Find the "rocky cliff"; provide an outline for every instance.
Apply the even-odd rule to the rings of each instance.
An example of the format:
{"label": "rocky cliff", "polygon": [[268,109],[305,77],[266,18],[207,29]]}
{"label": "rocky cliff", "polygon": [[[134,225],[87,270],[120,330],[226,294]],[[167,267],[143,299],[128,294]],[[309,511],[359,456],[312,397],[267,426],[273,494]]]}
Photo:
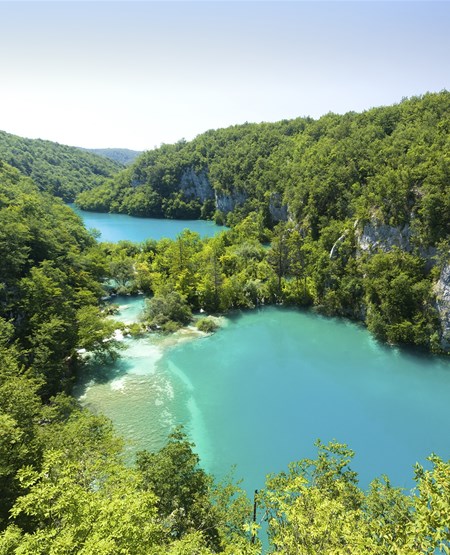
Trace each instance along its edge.
{"label": "rocky cliff", "polygon": [[179,186],[185,197],[189,199],[196,199],[203,203],[208,200],[214,199],[216,209],[226,214],[232,211],[238,206],[244,203],[248,197],[246,193],[235,190],[229,193],[220,192],[213,189],[206,172],[196,173],[192,167],[184,171]]}
{"label": "rocky cliff", "polygon": [[450,262],[444,266],[441,272],[440,277],[435,286],[436,304],[441,323],[441,346],[445,351],[450,351]]}
{"label": "rocky cliff", "polygon": [[288,221],[289,217],[288,210],[288,206],[282,203],[282,196],[278,193],[272,193],[270,197],[269,206],[269,210],[270,214],[274,221],[278,222],[281,221]]}
{"label": "rocky cliff", "polygon": [[247,195],[243,192],[236,190],[230,193],[215,192],[215,196],[216,208],[226,214],[234,210],[235,207],[244,203],[248,199]]}
{"label": "rocky cliff", "polygon": [[187,198],[192,199],[197,199],[203,204],[206,200],[215,199],[214,191],[205,172],[196,173],[192,167],[191,167],[183,172],[180,182],[180,189]]}
{"label": "rocky cliff", "polygon": [[409,225],[401,227],[397,227],[379,223],[373,221],[364,225],[361,233],[358,236],[358,246],[361,251],[366,252],[372,252],[378,249],[387,252],[397,247],[408,252],[411,252],[411,231]]}

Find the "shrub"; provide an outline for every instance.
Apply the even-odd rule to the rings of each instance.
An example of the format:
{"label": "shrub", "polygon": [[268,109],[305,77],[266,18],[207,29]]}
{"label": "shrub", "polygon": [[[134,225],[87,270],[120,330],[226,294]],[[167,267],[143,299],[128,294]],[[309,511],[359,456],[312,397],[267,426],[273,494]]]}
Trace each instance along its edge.
{"label": "shrub", "polygon": [[198,330],[207,333],[211,333],[215,332],[218,328],[219,327],[216,321],[211,317],[205,317],[200,319],[196,322],[196,326]]}

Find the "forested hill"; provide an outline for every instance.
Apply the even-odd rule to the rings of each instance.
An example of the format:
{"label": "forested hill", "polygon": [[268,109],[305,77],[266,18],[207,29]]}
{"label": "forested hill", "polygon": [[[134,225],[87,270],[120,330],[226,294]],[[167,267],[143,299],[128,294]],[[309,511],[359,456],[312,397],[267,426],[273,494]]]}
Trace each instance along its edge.
{"label": "forested hill", "polygon": [[[217,208],[225,214],[246,196],[252,197],[246,204],[245,212],[260,207],[260,192],[278,187],[270,173],[271,155],[280,147],[284,150],[288,149],[293,137],[302,132],[307,124],[306,120],[299,119],[271,124],[247,124],[206,132],[190,142],[182,140],[173,145],[163,145],[157,149],[145,152],[129,168],[117,175],[113,181],[77,198],[77,203],[84,209],[118,212],[141,216],[177,218],[211,218]],[[232,194],[237,199],[227,203],[226,194]]]}
{"label": "forested hill", "polygon": [[89,149],[81,148],[81,150],[89,152],[109,159],[119,163],[126,166],[132,163],[138,156],[142,154],[142,151],[138,151],[122,148],[109,148]]}
{"label": "forested hill", "polygon": [[22,174],[31,177],[40,190],[46,191],[67,201],[72,201],[79,192],[101,185],[104,181],[122,169],[124,165],[116,161],[76,148],[41,139],[28,139],[0,131],[0,159],[18,169]]}
{"label": "forested hill", "polygon": [[344,115],[327,114],[318,120],[308,118],[274,123],[246,124],[204,133],[190,142],[183,141],[146,152],[110,182],[78,196],[77,203],[84,209],[119,212],[142,216],[178,218],[209,217],[232,224],[240,220],[252,211],[263,213],[268,224],[290,217],[317,238],[327,226],[350,219],[359,223],[373,221],[394,226],[412,224],[421,243],[433,245],[448,236],[450,207],[449,166],[450,92],[444,91],[404,100],[394,106],[375,108],[358,114],[351,112]]}

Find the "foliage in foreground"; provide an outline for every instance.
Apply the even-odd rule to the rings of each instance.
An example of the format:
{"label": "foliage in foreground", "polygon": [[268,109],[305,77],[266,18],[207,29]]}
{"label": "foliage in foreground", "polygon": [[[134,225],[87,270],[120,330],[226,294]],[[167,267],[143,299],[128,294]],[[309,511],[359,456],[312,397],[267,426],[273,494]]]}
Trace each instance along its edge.
{"label": "foliage in foreground", "polygon": [[372,482],[368,491],[364,492],[358,487],[357,474],[349,468],[354,454],[347,446],[333,442],[326,446],[318,442],[318,457],[314,459],[304,459],[290,465],[288,472],[268,478],[266,489],[261,494],[260,501],[268,517],[270,542],[274,552],[286,555],[314,555],[318,553],[334,554],[377,555],[393,554],[412,555],[427,553],[450,553],[450,462],[445,463],[435,455],[430,457],[431,468],[426,470],[420,465],[416,465],[415,476],[417,486],[411,495],[406,495],[401,489],[393,487],[386,475]]}
{"label": "foliage in foreground", "polygon": [[[261,553],[261,543],[256,538],[259,525],[252,522],[252,508],[241,489],[231,482],[217,485],[200,467],[198,457],[182,432],[178,429],[170,436],[167,445],[156,453],[140,452],[134,467],[123,464],[120,445],[106,420],[77,409],[65,417],[56,417],[41,431],[45,447],[41,462],[22,467],[17,474],[19,492],[9,519],[0,535],[0,553],[5,555],[22,554],[76,553],[113,555],[117,553],[144,554],[214,554],[256,555]],[[324,445],[319,442],[317,459],[304,459],[290,465],[289,471],[268,477],[266,487],[258,495],[258,515],[268,521],[269,552],[287,555],[344,554],[378,555],[393,554],[416,555],[427,553],[448,553],[450,546],[450,465],[435,456],[430,457],[432,467],[426,470],[418,465],[415,474],[417,489],[410,496],[392,486],[387,477],[375,480],[366,493],[358,487],[357,474],[349,468],[354,453],[344,445],[336,443]]]}

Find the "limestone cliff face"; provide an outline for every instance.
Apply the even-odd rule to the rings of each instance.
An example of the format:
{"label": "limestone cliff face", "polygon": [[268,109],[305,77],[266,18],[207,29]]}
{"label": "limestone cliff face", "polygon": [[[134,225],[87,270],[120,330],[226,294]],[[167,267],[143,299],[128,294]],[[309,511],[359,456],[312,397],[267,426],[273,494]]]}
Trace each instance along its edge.
{"label": "limestone cliff face", "polygon": [[[248,196],[245,192],[235,190],[228,193],[219,192],[214,190],[210,182],[206,171],[196,173],[194,169],[191,167],[184,171],[181,177],[179,188],[185,197],[189,199],[198,199],[202,204],[207,200],[215,200],[216,209],[226,214],[232,211],[247,200]],[[280,193],[273,193],[270,198],[269,205],[269,211],[274,221],[288,221],[288,207],[282,203],[282,199]]]}
{"label": "limestone cliff face", "polygon": [[196,198],[202,203],[210,199],[214,199],[214,191],[205,172],[196,173],[192,167],[184,172],[181,178],[180,185],[180,189],[186,197],[192,199]]}
{"label": "limestone cliff face", "polygon": [[377,224],[375,221],[365,225],[358,238],[358,245],[360,250],[364,252],[371,252],[379,249],[385,252],[391,251],[393,247],[397,247],[408,252],[411,251],[411,231],[409,225],[401,227],[397,227],[384,224]]}
{"label": "limestone cliff face", "polygon": [[227,194],[216,191],[215,196],[216,208],[226,214],[232,211],[237,206],[244,203],[248,199],[247,195],[243,192],[237,191]]}
{"label": "limestone cliff face", "polygon": [[441,347],[448,352],[450,349],[450,263],[447,263],[443,268],[438,281],[435,286],[436,303],[441,323]]}
{"label": "limestone cliff face", "polygon": [[202,203],[208,200],[215,200],[216,208],[226,214],[234,210],[235,207],[245,202],[248,197],[244,192],[234,191],[227,193],[218,192],[214,190],[209,180],[206,172],[196,173],[193,168],[188,168],[183,174],[180,181],[180,189],[188,199],[197,199]]}
{"label": "limestone cliff face", "polygon": [[[358,247],[361,252],[373,252],[378,249],[384,252],[390,252],[395,246],[407,252],[412,252],[413,248],[412,240],[413,236],[410,226],[406,225],[401,227],[382,224],[378,224],[374,221],[369,224],[366,224],[358,236]],[[436,264],[435,257],[437,251],[435,247],[418,247],[418,251],[421,257],[425,259],[426,267],[428,271]]]}

